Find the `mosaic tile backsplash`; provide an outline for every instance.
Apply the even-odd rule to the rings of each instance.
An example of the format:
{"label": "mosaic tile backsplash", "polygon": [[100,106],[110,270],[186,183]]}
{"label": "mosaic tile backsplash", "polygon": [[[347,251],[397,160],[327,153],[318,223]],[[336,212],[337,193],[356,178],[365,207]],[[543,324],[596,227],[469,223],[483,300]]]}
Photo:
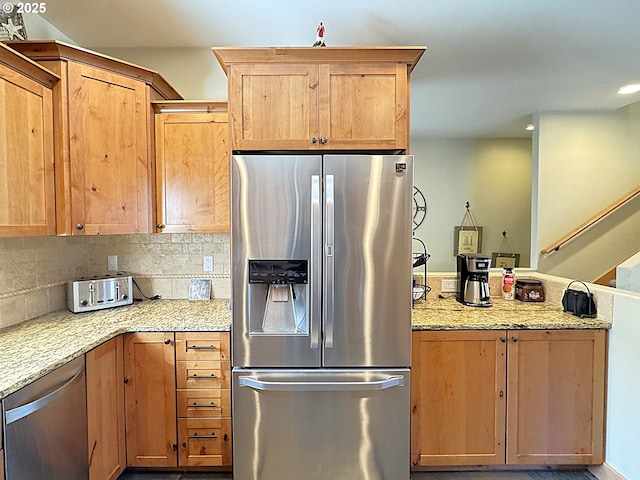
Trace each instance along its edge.
{"label": "mosaic tile backsplash", "polygon": [[[212,298],[230,298],[230,243],[228,234],[137,234],[82,237],[43,237],[0,239],[0,328],[66,307],[66,282],[85,276],[108,274],[107,259],[109,255],[117,255],[118,270],[132,275],[145,296],[159,295],[167,299],[187,299],[190,280],[196,278],[212,279]],[[213,272],[203,273],[203,258],[206,254],[213,257]],[[134,287],[134,295],[141,298],[141,293]]]}

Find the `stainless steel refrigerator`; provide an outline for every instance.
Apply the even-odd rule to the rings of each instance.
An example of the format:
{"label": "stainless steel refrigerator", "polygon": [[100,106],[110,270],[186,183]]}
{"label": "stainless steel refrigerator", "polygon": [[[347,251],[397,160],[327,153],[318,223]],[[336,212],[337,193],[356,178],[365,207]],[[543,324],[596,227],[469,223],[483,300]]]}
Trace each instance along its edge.
{"label": "stainless steel refrigerator", "polygon": [[307,480],[391,480],[408,479],[410,458],[411,265],[413,162],[412,156],[376,155],[236,155],[232,157],[232,260],[233,465],[235,480],[275,480],[303,478]]}

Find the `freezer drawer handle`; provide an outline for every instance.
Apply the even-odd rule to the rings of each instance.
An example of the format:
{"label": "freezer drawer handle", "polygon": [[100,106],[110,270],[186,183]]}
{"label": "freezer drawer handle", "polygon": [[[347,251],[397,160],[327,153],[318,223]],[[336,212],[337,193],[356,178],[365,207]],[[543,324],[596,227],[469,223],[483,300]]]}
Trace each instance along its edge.
{"label": "freezer drawer handle", "polygon": [[5,415],[6,425],[8,425],[21,419],[43,408],[64,394],[81,378],[84,368],[81,368],[67,381],[58,388],[50,393],[40,398],[26,404],[6,411]]}
{"label": "freezer drawer handle", "polygon": [[200,346],[192,345],[194,346],[190,346],[186,347],[186,350],[216,350],[216,346],[215,345],[205,346]]}
{"label": "freezer drawer handle", "polygon": [[392,375],[380,380],[370,381],[324,382],[306,382],[268,381],[260,380],[254,377],[244,376],[239,378],[239,385],[248,387],[262,391],[366,391],[383,390],[404,385],[404,376],[400,375]]}

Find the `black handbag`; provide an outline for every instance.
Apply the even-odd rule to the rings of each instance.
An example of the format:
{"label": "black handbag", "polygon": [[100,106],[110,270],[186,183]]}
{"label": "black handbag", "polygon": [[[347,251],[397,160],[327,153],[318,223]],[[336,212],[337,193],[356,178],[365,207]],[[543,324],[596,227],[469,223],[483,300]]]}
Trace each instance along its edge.
{"label": "black handbag", "polygon": [[[584,282],[577,280],[572,280],[567,286],[562,298],[563,311],[584,318],[595,318],[597,314],[596,306],[593,294],[590,291],[588,287]],[[570,286],[575,282],[583,284],[587,291],[571,289]]]}

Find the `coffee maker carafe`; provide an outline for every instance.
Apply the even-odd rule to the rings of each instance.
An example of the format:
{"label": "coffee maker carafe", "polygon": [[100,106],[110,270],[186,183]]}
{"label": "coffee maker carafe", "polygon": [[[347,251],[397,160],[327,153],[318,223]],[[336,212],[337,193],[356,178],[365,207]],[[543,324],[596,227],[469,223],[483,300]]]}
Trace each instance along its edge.
{"label": "coffee maker carafe", "polygon": [[459,254],[457,257],[457,276],[459,287],[456,297],[459,302],[465,305],[481,307],[488,307],[492,306],[488,280],[491,258],[478,254]]}

